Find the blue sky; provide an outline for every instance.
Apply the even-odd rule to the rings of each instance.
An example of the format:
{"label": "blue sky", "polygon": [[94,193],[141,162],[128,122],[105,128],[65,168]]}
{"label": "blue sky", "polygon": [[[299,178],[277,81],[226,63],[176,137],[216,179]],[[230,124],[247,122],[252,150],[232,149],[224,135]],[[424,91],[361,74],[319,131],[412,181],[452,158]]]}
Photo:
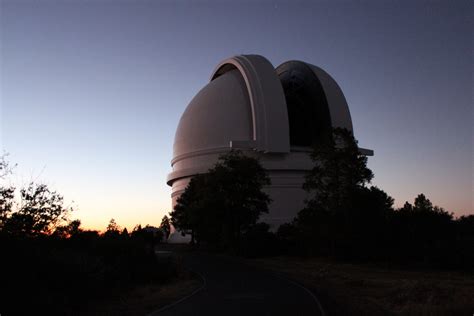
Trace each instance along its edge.
{"label": "blue sky", "polygon": [[192,97],[206,84],[215,65],[223,59],[238,54],[262,54],[276,66],[287,60],[298,59],[320,66],[333,76],[341,87],[349,104],[356,136],[361,146],[375,150],[375,156],[369,159],[369,166],[375,173],[374,184],[388,192],[399,206],[423,192],[435,203],[459,215],[473,212],[473,143],[472,70],[473,6],[471,1],[315,1],[309,2],[235,1],[113,1],[109,0],[17,1],[2,0],[0,4],[0,78],[1,148],[10,154],[9,160],[18,164],[12,181],[20,185],[32,180],[41,181],[56,189],[77,208],[75,215],[88,227],[103,228],[112,216],[120,225],[131,227],[137,223],[157,225],[170,208],[170,189],[164,182],[170,168],[174,133],[181,114]]}

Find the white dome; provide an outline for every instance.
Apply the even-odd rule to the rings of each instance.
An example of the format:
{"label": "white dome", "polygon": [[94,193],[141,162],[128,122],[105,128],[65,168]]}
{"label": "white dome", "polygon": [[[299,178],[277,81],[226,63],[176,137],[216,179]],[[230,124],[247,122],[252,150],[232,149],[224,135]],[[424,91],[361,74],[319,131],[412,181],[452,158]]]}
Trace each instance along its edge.
{"label": "white dome", "polygon": [[290,153],[288,116],[283,88],[272,64],[262,56],[254,55],[232,57],[219,64],[213,73],[210,81],[192,100],[181,117],[175,136],[172,164],[173,171],[168,175],[167,183],[173,186],[173,193],[182,191],[187,182],[179,179],[188,178],[196,174],[205,172],[214,165],[220,154],[227,152],[232,148],[249,149],[264,153]]}
{"label": "white dome", "polygon": [[229,148],[230,141],[251,141],[253,136],[252,119],[251,106],[245,82],[238,70],[231,70],[208,83],[192,100],[183,114],[181,118],[176,132],[174,146],[174,158],[178,158],[188,154],[216,149]]}

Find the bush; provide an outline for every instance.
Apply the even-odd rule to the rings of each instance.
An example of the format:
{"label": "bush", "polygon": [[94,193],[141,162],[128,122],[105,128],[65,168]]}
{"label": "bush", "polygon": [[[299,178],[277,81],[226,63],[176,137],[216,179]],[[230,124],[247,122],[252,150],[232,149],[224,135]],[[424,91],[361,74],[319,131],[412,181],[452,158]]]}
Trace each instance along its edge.
{"label": "bush", "polygon": [[66,314],[79,311],[86,305],[119,295],[140,284],[157,283],[166,282],[177,275],[176,264],[169,259],[158,262],[153,250],[140,241],[129,238],[112,238],[101,236],[96,232],[84,231],[68,239],[51,236],[46,236],[35,238],[21,238],[1,233],[2,255],[1,279],[2,289],[2,313],[9,314]]}
{"label": "bush", "polygon": [[274,255],[278,253],[279,246],[278,241],[275,234],[269,231],[269,225],[265,223],[258,223],[251,226],[242,236],[240,248],[240,254],[247,257],[262,257]]}

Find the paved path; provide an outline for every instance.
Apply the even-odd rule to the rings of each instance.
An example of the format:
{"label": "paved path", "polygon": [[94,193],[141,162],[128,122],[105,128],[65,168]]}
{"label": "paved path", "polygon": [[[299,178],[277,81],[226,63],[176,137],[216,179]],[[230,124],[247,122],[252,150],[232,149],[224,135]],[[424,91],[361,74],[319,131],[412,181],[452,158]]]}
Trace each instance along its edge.
{"label": "paved path", "polygon": [[304,315],[321,315],[316,298],[306,289],[288,280],[279,277],[272,273],[244,264],[241,259],[237,258],[204,254],[187,254],[184,258],[185,265],[201,275],[205,280],[205,287],[190,298],[152,315],[201,315],[206,316],[221,315],[262,315],[289,315],[293,316]]}

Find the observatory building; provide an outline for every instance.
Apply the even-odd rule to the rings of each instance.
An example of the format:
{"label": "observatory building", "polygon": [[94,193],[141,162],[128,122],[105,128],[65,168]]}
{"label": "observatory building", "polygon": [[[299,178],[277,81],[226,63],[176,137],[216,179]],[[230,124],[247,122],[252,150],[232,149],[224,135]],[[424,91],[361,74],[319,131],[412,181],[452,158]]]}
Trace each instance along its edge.
{"label": "observatory building", "polygon": [[[217,161],[219,156],[233,149],[237,149],[259,158],[263,166],[267,170],[272,183],[266,190],[272,200],[269,206],[269,213],[262,216],[261,220],[268,223],[274,229],[284,223],[290,222],[303,207],[306,193],[302,188],[305,174],[314,166],[309,156],[311,145],[319,142],[330,135],[332,128],[337,127],[345,128],[352,132],[353,128],[348,105],[340,88],[333,78],[319,67],[300,61],[288,61],[275,68],[265,57],[257,55],[240,55],[225,60],[218,64],[211,76],[209,83],[200,90],[187,107],[181,118],[175,136],[172,164],[172,172],[168,175],[167,182],[172,188],[172,205],[174,209],[176,201],[194,175],[207,172]],[[360,149],[365,155],[373,155],[372,150]]]}

